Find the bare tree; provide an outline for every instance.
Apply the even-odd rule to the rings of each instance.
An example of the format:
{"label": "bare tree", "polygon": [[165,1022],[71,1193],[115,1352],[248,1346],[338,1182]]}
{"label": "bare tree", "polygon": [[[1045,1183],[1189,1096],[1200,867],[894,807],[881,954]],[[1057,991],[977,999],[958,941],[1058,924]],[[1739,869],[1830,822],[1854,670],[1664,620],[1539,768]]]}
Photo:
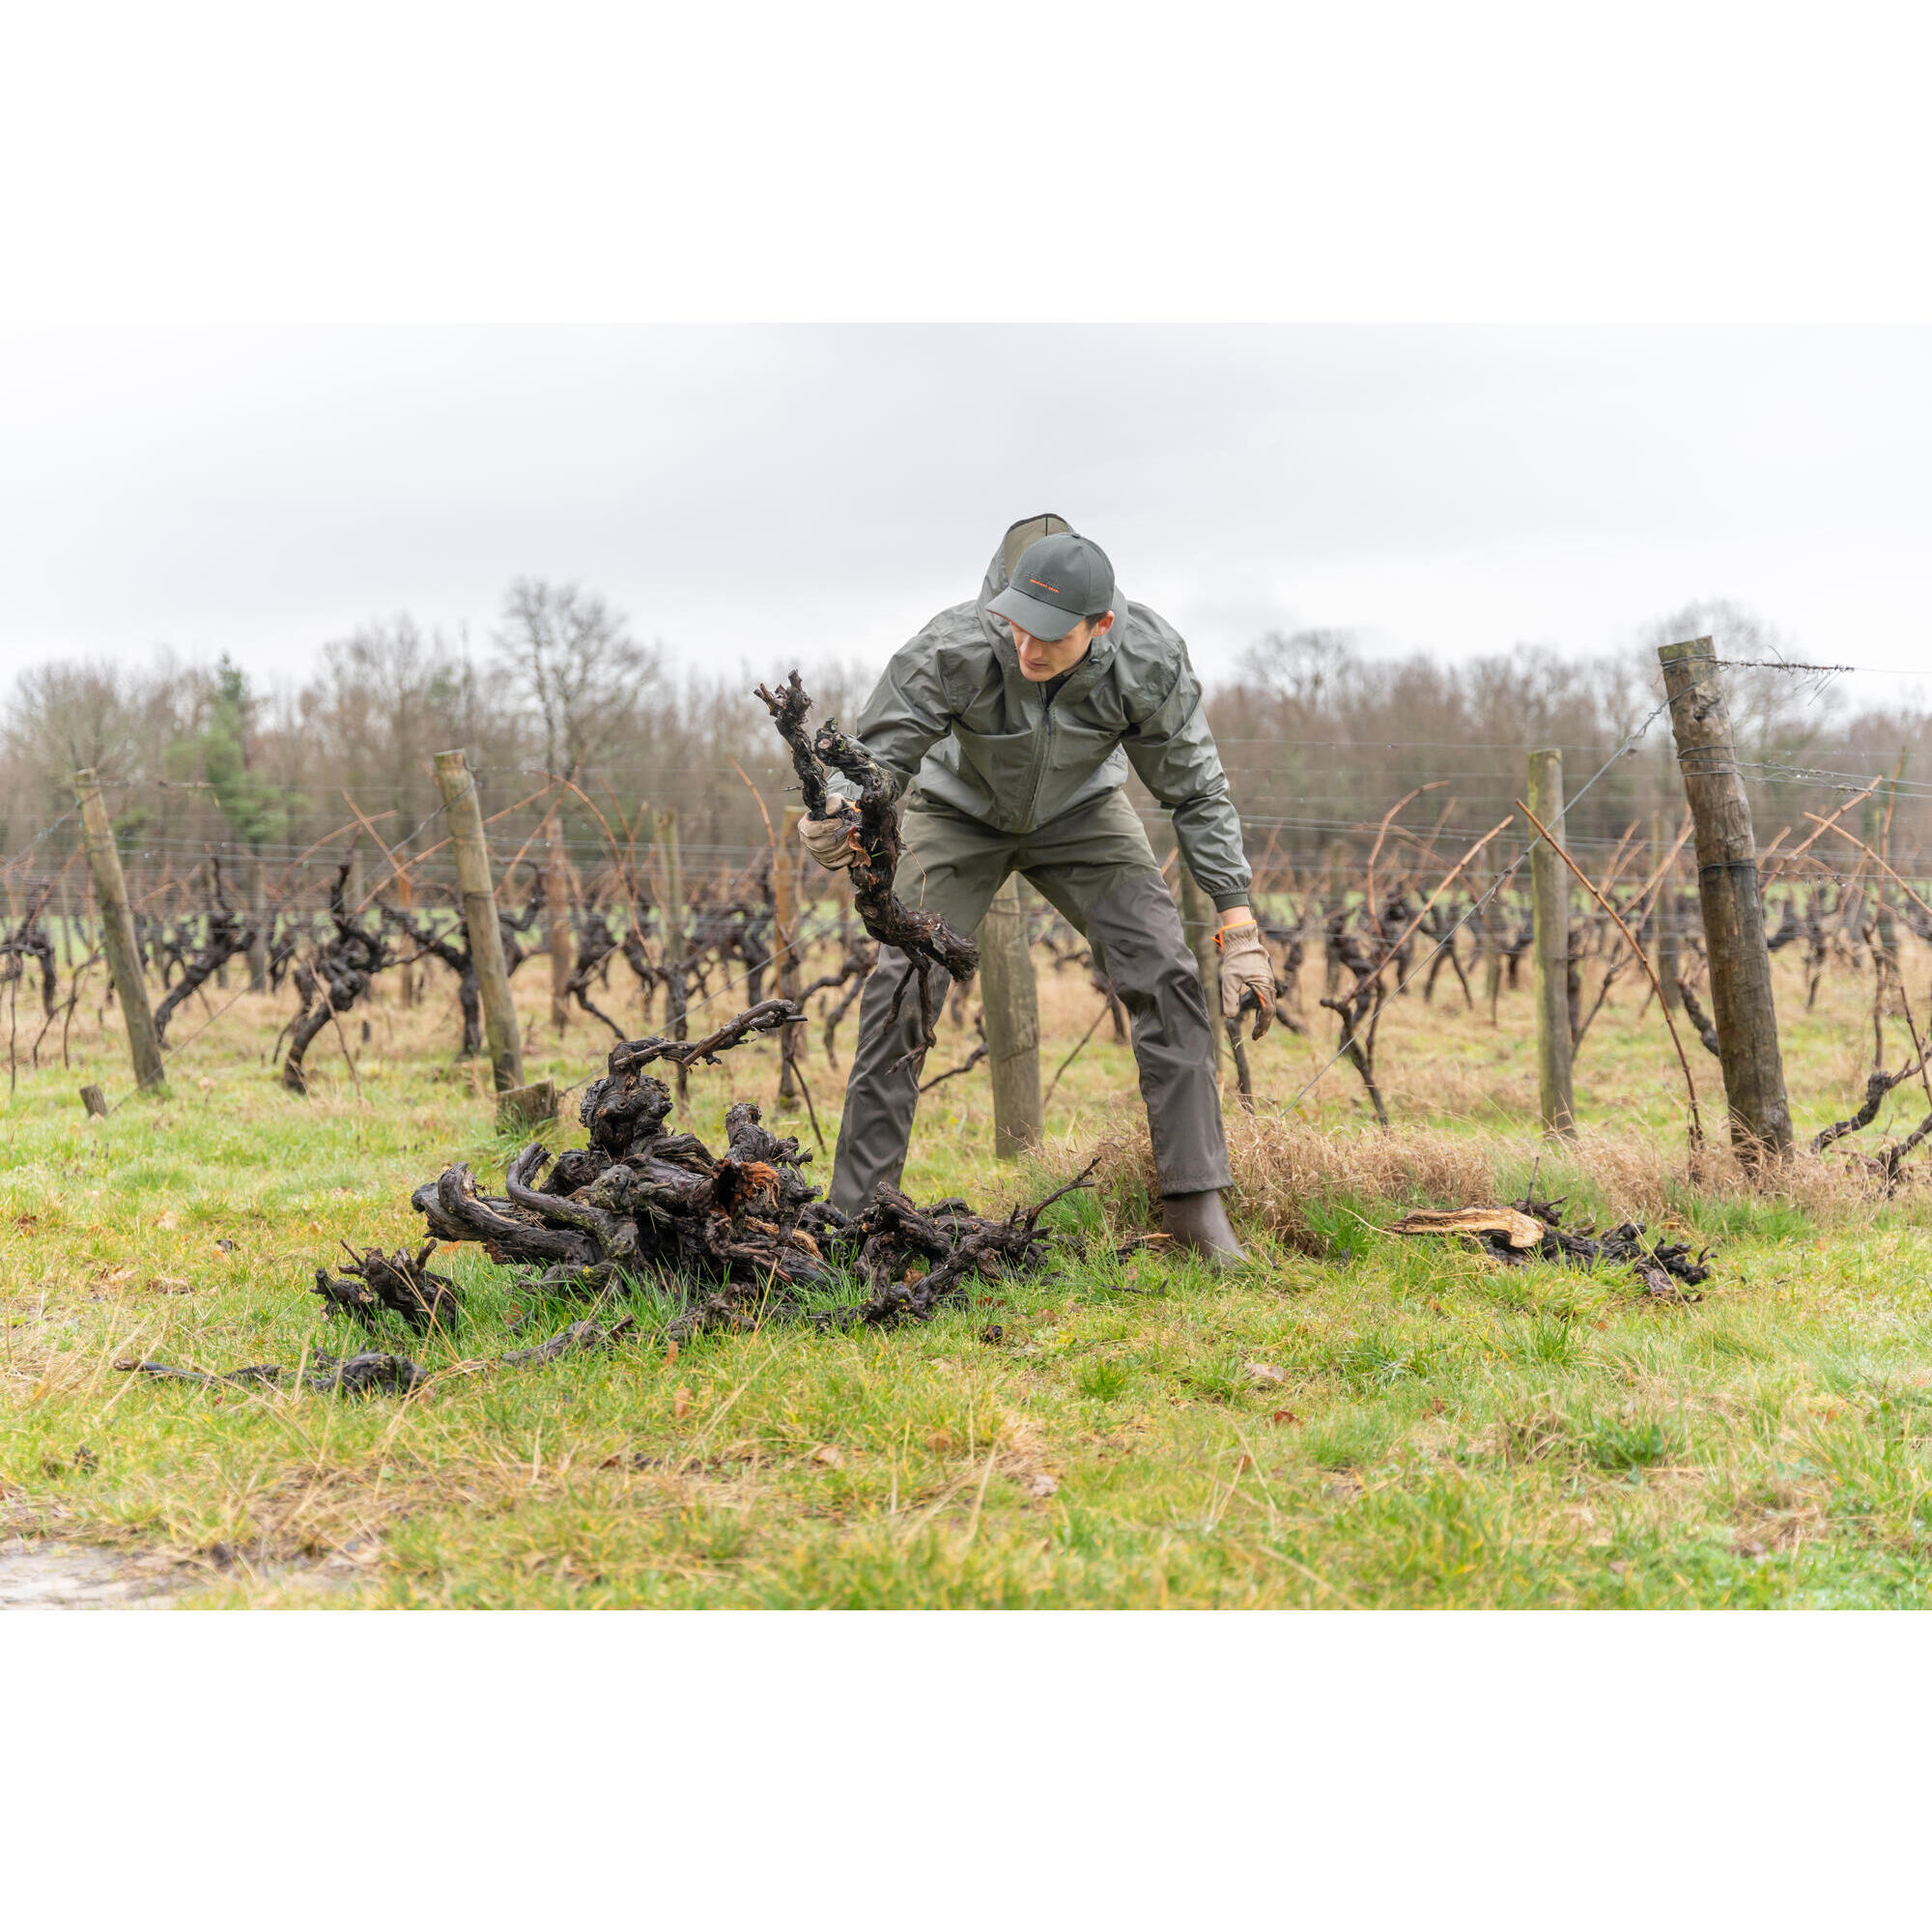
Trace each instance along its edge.
{"label": "bare tree", "polygon": [[601,760],[627,735],[643,686],[659,681],[658,655],[630,639],[624,617],[576,584],[554,586],[539,580],[520,579],[512,585],[496,640],[499,663],[541,729],[546,768],[560,773]]}
{"label": "bare tree", "polygon": [[1826,738],[1838,707],[1838,693],[1829,684],[1773,668],[1804,656],[1792,648],[1776,628],[1744,606],[1726,598],[1695,600],[1649,627],[1637,653],[1652,682],[1656,680],[1656,652],[1662,645],[1707,636],[1713,639],[1719,658],[1739,668],[1726,672],[1728,701],[1738,745],[1764,760],[1797,760],[1810,755]]}

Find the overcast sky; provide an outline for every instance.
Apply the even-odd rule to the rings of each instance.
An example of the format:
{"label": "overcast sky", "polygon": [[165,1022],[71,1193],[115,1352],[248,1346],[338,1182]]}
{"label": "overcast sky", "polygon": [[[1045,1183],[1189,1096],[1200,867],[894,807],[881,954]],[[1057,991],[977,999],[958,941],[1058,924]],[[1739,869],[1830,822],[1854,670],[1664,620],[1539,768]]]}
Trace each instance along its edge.
{"label": "overcast sky", "polygon": [[1908,670],[1932,661],[1932,330],[1896,328],[427,327],[43,330],[0,334],[0,656],[9,671],[47,655],[232,654],[265,679],[300,673],[326,640],[400,611],[485,640],[513,576],[576,580],[602,592],[686,665],[768,669],[825,654],[877,662],[940,607],[971,594],[1001,530],[1016,516],[1053,508],[1108,548],[1123,587],[1175,621],[1210,677],[1269,628],[1350,626],[1373,647],[1464,655],[1530,640],[1586,652],[1629,643],[1647,622],[1696,597],[1728,596],[1755,608],[1804,655]]}

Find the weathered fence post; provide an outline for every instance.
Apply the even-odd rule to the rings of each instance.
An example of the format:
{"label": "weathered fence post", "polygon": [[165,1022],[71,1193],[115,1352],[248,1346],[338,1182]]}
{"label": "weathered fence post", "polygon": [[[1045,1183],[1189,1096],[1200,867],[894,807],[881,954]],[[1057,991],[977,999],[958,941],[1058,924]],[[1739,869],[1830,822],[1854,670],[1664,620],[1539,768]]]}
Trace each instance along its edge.
{"label": "weathered fence post", "polygon": [[554,808],[546,821],[547,858],[545,880],[548,947],[551,976],[551,1016],[554,1029],[561,1037],[568,1023],[568,990],[574,965],[570,907],[569,871],[566,857],[560,812]]}
{"label": "weathered fence post", "polygon": [[[1530,858],[1540,1112],[1547,1132],[1570,1137],[1575,1131],[1572,1022],[1569,992],[1570,942],[1569,876],[1561,859],[1547,840],[1537,841]],[[1528,804],[1538,819],[1560,837],[1560,821],[1565,809],[1561,752],[1556,750],[1531,752],[1528,762]]]}
{"label": "weathered fence post", "polygon": [[1177,858],[1179,907],[1187,941],[1195,955],[1215,1050],[1214,1063],[1217,1081],[1222,1069],[1222,1057],[1227,1051],[1220,999],[1219,952],[1214,940],[1218,920],[1207,895],[1202,892],[1182,855]]}
{"label": "weathered fence post", "polygon": [[248,872],[248,901],[251,936],[247,952],[250,991],[259,993],[269,990],[270,926],[264,860],[258,852],[251,855]]}
{"label": "weathered fence post", "polygon": [[1694,822],[1700,901],[1710,968],[1712,998],[1734,1146],[1744,1163],[1753,1166],[1765,1153],[1780,1159],[1792,1151],[1792,1130],[1779,1047],[1753,830],[1713,642],[1709,637],[1663,646],[1659,651],[1684,785]]}
{"label": "weathered fence post", "polygon": [[[773,948],[776,958],[778,997],[795,1001],[801,983],[797,952],[799,910],[797,905],[795,862],[797,827],[807,812],[802,806],[784,807],[773,867]],[[799,1095],[795,1062],[805,1029],[797,1025],[780,1029],[781,1073],[778,1097],[781,1104],[796,1105]]]}
{"label": "weathered fence post", "polygon": [[980,988],[991,1079],[997,1156],[1009,1159],[1039,1144],[1043,1127],[1039,1062],[1039,1030],[1037,988],[1020,878],[1011,874],[993,898],[979,928]]}
{"label": "weathered fence post", "polygon": [[[1680,970],[1679,959],[1678,909],[1676,904],[1675,863],[1666,866],[1658,887],[1653,913],[1655,964],[1665,1007],[1674,1011],[1681,1009],[1682,998],[1678,983]],[[1675,842],[1676,827],[1669,814],[1659,811],[1653,819],[1653,841],[1661,867]]]}
{"label": "weathered fence post", "polygon": [[503,951],[480,804],[463,750],[435,753],[434,766],[454,850],[468,946],[475,968],[496,1091],[501,1093],[524,1086],[520,1035]]}
{"label": "weathered fence post", "polygon": [[123,1012],[138,1089],[159,1089],[164,1083],[162,1053],[148,999],[132,915],[112,827],[94,769],[81,769],[73,777],[81,811],[84,840],[94,878],[112,980]]}
{"label": "weathered fence post", "polygon": [[[688,1038],[688,990],[684,968],[688,909],[685,902],[681,859],[679,815],[675,810],[665,809],[658,815],[659,836],[664,844],[666,876],[666,904],[661,910],[664,952],[663,965],[667,971],[668,1031],[675,1040]],[[688,1094],[688,1069],[681,1061],[675,1067],[674,1084],[677,1099],[682,1105]]]}

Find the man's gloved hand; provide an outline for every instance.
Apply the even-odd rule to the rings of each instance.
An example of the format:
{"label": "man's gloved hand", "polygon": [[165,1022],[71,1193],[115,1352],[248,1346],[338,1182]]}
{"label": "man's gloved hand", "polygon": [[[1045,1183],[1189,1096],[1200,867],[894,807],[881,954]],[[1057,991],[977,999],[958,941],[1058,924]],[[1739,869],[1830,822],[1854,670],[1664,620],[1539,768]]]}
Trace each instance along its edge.
{"label": "man's gloved hand", "polygon": [[798,822],[800,840],[821,867],[835,870],[849,867],[855,855],[849,838],[858,821],[849,804],[839,800],[828,800],[828,810],[833,815],[823,818],[805,817]]}
{"label": "man's gloved hand", "polygon": [[1240,1011],[1244,994],[1250,996],[1256,1014],[1252,1037],[1258,1041],[1274,1018],[1275,983],[1273,961],[1260,936],[1258,923],[1252,921],[1221,927],[1215,935],[1221,956],[1220,979],[1221,1007],[1224,1017],[1233,1020]]}

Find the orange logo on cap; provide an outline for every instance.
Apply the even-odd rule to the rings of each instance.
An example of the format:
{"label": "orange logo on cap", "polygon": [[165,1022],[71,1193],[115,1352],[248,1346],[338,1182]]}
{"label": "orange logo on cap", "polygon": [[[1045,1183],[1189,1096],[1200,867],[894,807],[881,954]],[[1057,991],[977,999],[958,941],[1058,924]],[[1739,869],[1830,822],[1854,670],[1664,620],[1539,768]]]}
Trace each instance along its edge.
{"label": "orange logo on cap", "polygon": [[1059,587],[1047,583],[1036,578],[1030,578],[1029,582],[1039,587],[1057,595],[1061,594]]}

